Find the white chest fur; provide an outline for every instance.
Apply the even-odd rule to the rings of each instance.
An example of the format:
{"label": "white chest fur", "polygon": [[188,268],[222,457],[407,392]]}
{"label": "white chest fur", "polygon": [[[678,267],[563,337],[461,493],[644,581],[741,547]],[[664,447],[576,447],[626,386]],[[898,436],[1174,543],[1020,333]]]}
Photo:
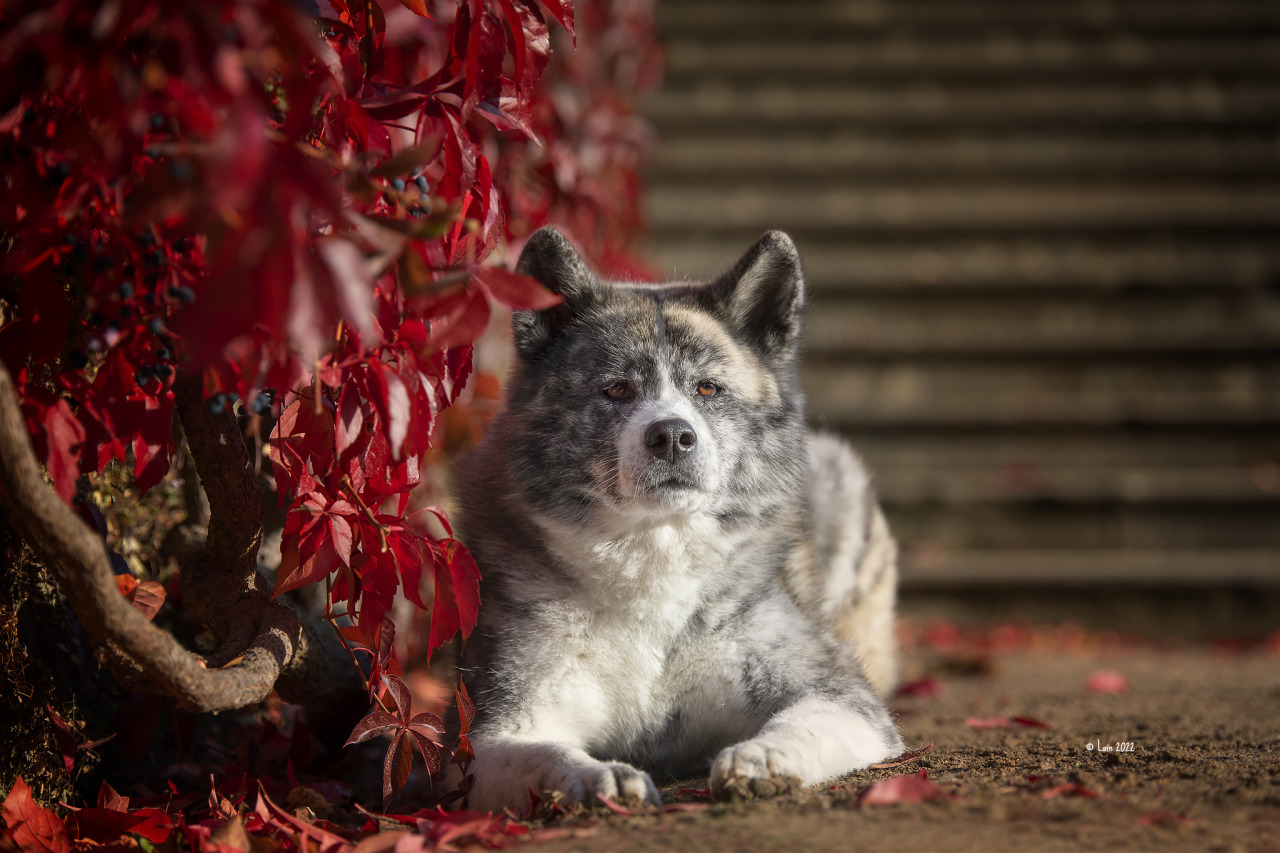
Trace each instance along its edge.
{"label": "white chest fur", "polygon": [[[562,586],[554,599],[543,598],[537,609],[538,630],[529,632],[524,651],[545,675],[528,695],[525,737],[564,739],[589,748],[625,744],[666,716],[673,698],[695,688],[690,679],[712,677],[719,668],[710,660],[702,667],[673,666],[672,651],[695,613],[704,606],[708,589],[721,577],[734,544],[721,541],[713,521],[694,521],[648,527],[608,539],[587,536],[580,530],[543,525],[553,552],[575,583],[569,591]],[[701,654],[717,656],[709,646]],[[678,658],[686,658],[689,650],[684,648]]]}

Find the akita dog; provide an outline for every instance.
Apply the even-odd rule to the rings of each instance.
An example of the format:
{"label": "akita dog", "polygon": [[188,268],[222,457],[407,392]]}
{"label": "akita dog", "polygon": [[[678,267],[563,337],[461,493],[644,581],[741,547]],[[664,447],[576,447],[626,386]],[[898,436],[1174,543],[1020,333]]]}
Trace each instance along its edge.
{"label": "akita dog", "polygon": [[860,461],[837,439],[808,432],[796,373],[804,292],[800,258],[789,236],[769,232],[724,275],[705,283],[632,284],[601,281],[559,232],[543,228],[528,241],[517,267],[563,297],[563,304],[541,312],[517,312],[512,320],[518,362],[507,387],[505,405],[476,454],[457,471],[458,527],[483,572],[481,617],[462,655],[463,675],[478,706],[471,734],[475,752],[470,807],[488,810],[522,806],[532,793],[554,792],[567,802],[594,802],[597,796],[660,803],[653,776],[665,780],[710,770],[709,788],[717,797],[762,796],[834,778],[901,753],[902,741],[881,698],[894,682],[893,608],[896,583],[896,548]]}

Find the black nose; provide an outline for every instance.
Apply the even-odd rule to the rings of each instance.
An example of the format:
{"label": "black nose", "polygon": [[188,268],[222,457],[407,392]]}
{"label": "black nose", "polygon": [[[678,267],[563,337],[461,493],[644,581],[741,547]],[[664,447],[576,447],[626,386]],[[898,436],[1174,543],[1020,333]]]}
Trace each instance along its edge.
{"label": "black nose", "polygon": [[644,435],[644,444],[655,457],[674,463],[688,456],[694,449],[697,442],[697,436],[691,425],[683,419],[674,418],[657,421],[649,426]]}

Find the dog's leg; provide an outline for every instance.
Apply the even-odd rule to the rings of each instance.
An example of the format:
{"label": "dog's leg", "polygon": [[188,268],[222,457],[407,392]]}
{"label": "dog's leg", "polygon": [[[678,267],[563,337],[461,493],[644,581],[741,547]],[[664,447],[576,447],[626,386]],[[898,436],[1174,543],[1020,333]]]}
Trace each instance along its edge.
{"label": "dog's leg", "polygon": [[774,795],[800,786],[818,783],[859,769],[901,753],[903,745],[886,712],[874,705],[861,710],[851,703],[856,701],[807,696],[773,717],[754,738],[722,750],[712,765],[709,784],[713,796],[722,799]]}
{"label": "dog's leg", "polygon": [[548,741],[531,741],[499,737],[491,738],[475,737],[473,741],[475,759],[468,769],[474,776],[474,784],[468,796],[470,808],[486,811],[496,811],[528,802],[530,793],[540,796],[550,793],[558,796],[566,804],[597,804],[597,794],[614,800],[661,805],[660,797],[649,775],[625,763],[597,761],[580,748],[566,744]]}

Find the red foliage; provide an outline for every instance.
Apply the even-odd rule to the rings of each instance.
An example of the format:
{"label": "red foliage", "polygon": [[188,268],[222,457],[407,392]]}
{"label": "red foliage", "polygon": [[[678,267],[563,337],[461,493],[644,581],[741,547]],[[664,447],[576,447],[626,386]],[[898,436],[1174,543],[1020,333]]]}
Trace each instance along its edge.
{"label": "red foliage", "polygon": [[[223,0],[197,4],[168,0],[20,0],[0,5],[0,154],[8,180],[0,204],[0,357],[15,379],[30,437],[60,496],[70,501],[80,474],[129,463],[143,491],[161,481],[170,466],[175,381],[183,373],[201,375],[212,412],[235,410],[260,437],[265,434],[280,501],[288,507],[276,593],[323,581],[354,623],[343,635],[378,653],[371,690],[395,689],[380,631],[397,592],[431,614],[426,653],[476,624],[480,572],[438,508],[414,509],[410,496],[440,435],[440,413],[458,401],[472,372],[472,341],[485,328],[493,302],[513,308],[545,308],[558,300],[533,280],[495,265],[538,226],[557,221],[605,270],[636,272],[627,248],[641,226],[638,161],[647,133],[632,113],[629,95],[653,80],[656,65],[648,10],[566,0],[402,0],[400,5],[327,0],[306,16],[306,2]],[[390,764],[397,779],[414,742],[432,765],[417,719],[396,695]],[[145,583],[120,590],[150,617],[164,597]],[[578,48],[551,62],[558,27]]]}

